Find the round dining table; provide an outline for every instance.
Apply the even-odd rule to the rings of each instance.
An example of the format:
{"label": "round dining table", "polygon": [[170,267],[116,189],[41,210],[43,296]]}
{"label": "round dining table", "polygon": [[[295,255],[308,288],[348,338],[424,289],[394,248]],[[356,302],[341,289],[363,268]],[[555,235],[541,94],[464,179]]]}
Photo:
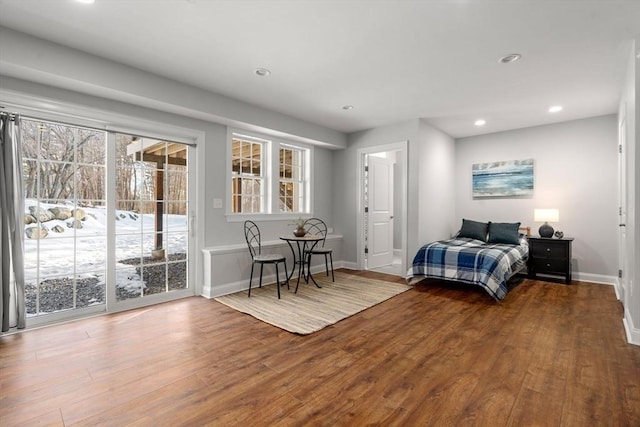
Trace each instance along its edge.
{"label": "round dining table", "polygon": [[[321,288],[321,286],[316,282],[311,273],[310,266],[308,263],[308,259],[305,255],[305,250],[311,251],[323,238],[322,236],[318,235],[309,234],[299,237],[293,234],[281,235],[279,239],[286,241],[292,252],[294,260],[293,267],[287,278],[289,280],[293,277],[296,267],[298,268],[298,275],[295,293],[297,292],[301,276],[305,281],[307,284],[310,278],[317,288]],[[293,243],[293,242],[297,243],[295,249]]]}

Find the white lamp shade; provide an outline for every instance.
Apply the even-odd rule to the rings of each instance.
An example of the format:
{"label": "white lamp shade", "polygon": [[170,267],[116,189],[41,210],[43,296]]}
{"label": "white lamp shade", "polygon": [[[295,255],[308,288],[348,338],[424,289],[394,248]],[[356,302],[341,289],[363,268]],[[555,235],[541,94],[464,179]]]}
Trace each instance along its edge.
{"label": "white lamp shade", "polygon": [[559,222],[559,209],[534,209],[534,222]]}

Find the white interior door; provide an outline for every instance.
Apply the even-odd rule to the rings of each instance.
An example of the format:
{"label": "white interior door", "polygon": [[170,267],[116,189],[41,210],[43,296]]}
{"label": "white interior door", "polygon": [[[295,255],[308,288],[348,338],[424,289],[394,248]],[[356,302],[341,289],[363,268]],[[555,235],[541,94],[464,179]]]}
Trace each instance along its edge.
{"label": "white interior door", "polygon": [[367,267],[370,269],[392,264],[393,258],[393,160],[369,155],[368,160],[368,203],[367,228],[368,232],[367,243],[368,252]]}

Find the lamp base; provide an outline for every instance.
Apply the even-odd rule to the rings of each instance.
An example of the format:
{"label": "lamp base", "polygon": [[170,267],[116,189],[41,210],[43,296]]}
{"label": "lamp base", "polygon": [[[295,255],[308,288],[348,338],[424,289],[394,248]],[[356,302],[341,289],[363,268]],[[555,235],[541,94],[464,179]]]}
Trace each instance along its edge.
{"label": "lamp base", "polygon": [[539,231],[539,235],[542,237],[549,238],[553,237],[554,231],[554,230],[546,221],[544,224],[540,226]]}

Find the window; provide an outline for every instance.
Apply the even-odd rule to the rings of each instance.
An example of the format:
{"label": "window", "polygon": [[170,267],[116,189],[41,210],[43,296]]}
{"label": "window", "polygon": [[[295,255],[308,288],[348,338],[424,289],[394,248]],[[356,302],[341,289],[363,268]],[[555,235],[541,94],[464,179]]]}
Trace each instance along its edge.
{"label": "window", "polygon": [[304,164],[304,151],[298,148],[282,145],[279,151],[279,208],[280,212],[304,212],[304,194],[305,196],[304,185],[305,177],[303,168]]}
{"label": "window", "polygon": [[230,177],[228,198],[229,202],[228,214],[276,214],[291,215],[311,212],[310,193],[310,170],[312,150],[300,144],[293,144],[289,141],[279,141],[275,138],[267,139],[262,136],[231,132],[229,149],[230,155]]}
{"label": "window", "polygon": [[23,176],[25,216],[24,259],[26,315],[31,318],[52,313],[105,305],[107,257],[106,230],[103,220],[106,203],[106,132],[34,119],[22,119],[21,124],[21,142],[23,161]]}
{"label": "window", "polygon": [[259,213],[264,212],[264,205],[263,148],[264,142],[248,140],[235,135],[232,141],[232,197],[231,204],[233,213]]}

